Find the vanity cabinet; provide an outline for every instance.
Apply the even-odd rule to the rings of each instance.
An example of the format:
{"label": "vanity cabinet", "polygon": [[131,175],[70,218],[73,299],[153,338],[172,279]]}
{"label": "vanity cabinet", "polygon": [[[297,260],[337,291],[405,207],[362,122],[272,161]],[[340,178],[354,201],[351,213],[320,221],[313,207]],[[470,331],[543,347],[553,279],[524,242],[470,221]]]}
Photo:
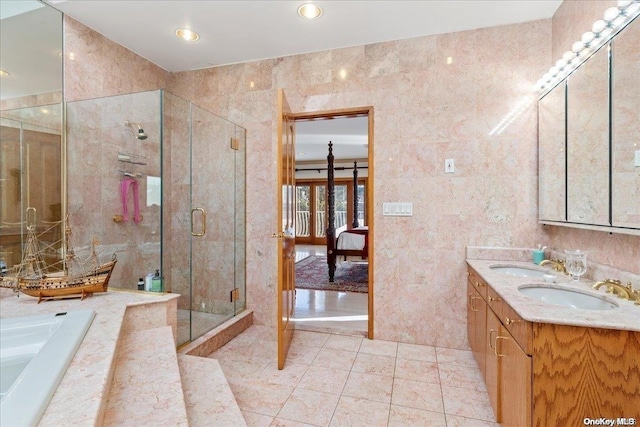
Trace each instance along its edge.
{"label": "vanity cabinet", "polygon": [[524,322],[474,270],[470,269],[468,274],[469,280],[467,286],[468,299],[467,303],[467,329],[470,346],[483,376],[489,397],[496,420],[504,426],[525,427],[531,425],[531,358],[519,345],[509,328],[526,343],[531,341],[527,334],[529,322]]}
{"label": "vanity cabinet", "polygon": [[[482,372],[496,419],[504,427],[549,426],[554,425],[583,425],[584,418],[597,419],[604,418],[617,420],[618,425],[636,425],[640,419],[640,332],[525,321],[485,280],[469,267],[467,322],[469,341],[477,362]],[[633,420],[625,424],[617,419]]]}

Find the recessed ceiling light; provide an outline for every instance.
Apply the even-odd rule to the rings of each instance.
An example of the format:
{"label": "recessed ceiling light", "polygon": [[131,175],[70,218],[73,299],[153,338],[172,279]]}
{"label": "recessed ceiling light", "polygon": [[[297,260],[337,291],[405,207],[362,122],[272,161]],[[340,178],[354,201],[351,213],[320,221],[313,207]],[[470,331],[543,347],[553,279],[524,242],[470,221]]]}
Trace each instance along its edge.
{"label": "recessed ceiling light", "polygon": [[0,76],[6,76],[10,75],[10,73],[4,70],[0,69]]}
{"label": "recessed ceiling light", "polygon": [[176,36],[184,40],[189,41],[195,41],[199,39],[199,35],[195,32],[191,30],[184,28],[180,28],[175,31]]}
{"label": "recessed ceiling light", "polygon": [[305,19],[309,19],[310,20],[319,18],[322,14],[322,9],[318,5],[311,3],[304,3],[298,8],[297,12],[299,16]]}

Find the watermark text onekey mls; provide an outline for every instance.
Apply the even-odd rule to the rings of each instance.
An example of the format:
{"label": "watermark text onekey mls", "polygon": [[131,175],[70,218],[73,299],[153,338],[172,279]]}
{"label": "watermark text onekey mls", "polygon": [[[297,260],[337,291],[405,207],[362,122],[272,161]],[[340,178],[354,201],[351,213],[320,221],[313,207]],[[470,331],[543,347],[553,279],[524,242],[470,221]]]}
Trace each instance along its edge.
{"label": "watermark text onekey mls", "polygon": [[636,418],[627,418],[623,417],[617,418],[607,418],[603,417],[599,418],[587,418],[589,417],[583,419],[583,424],[586,426],[636,426],[638,422]]}

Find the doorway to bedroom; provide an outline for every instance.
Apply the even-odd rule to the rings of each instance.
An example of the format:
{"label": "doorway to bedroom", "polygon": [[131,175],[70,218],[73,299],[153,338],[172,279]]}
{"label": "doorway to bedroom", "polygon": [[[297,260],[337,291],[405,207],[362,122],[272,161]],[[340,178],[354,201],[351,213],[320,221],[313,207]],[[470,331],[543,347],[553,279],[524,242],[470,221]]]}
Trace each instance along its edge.
{"label": "doorway to bedroom", "polygon": [[371,229],[372,183],[371,176],[373,110],[370,106],[359,109],[339,110],[294,114],[295,127],[296,227],[296,296],[295,319],[297,329],[316,330],[361,334],[373,338],[372,240],[369,234]]}

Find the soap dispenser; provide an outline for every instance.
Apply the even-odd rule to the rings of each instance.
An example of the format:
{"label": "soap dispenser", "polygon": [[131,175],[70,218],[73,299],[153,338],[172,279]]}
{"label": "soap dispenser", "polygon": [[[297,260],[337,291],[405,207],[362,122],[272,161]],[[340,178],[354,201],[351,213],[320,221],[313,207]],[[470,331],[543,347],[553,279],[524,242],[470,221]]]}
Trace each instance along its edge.
{"label": "soap dispenser", "polygon": [[152,278],[152,286],[151,290],[155,292],[162,292],[162,282],[158,268],[155,272],[154,276]]}

